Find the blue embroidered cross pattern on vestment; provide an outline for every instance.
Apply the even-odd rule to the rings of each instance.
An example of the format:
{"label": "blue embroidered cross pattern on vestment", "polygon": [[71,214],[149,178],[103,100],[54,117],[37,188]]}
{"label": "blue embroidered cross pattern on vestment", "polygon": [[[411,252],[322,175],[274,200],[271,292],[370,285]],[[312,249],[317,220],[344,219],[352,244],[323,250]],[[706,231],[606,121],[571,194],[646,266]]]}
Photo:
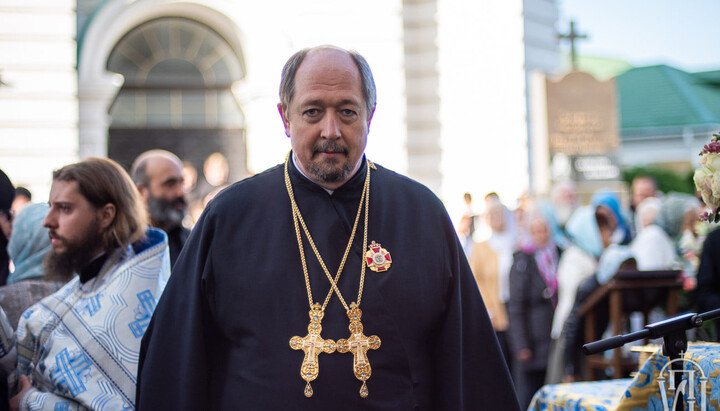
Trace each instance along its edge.
{"label": "blue embroidered cross pattern on vestment", "polygon": [[58,368],[57,372],[53,379],[56,386],[66,386],[70,394],[74,397],[87,390],[82,381],[81,376],[83,372],[91,367],[91,363],[86,355],[81,353],[71,357],[66,347],[59,353],[55,357]]}
{"label": "blue embroidered cross pattern on vestment", "polygon": [[85,313],[91,317],[101,309],[100,299],[101,293],[87,299],[78,304],[78,308],[76,310],[81,313]]}
{"label": "blue embroidered cross pattern on vestment", "polygon": [[140,302],[140,306],[136,310],[136,320],[130,323],[129,326],[135,337],[139,338],[143,336],[147,327],[148,327],[150,320],[156,304],[156,302],[149,289],[137,294],[137,297]]}

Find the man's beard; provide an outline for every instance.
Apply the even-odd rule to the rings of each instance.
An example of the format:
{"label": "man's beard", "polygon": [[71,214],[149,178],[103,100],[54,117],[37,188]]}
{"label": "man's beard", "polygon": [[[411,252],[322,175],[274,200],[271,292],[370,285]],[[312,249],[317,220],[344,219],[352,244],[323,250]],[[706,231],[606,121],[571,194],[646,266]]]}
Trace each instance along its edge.
{"label": "man's beard", "polygon": [[68,241],[66,238],[58,237],[65,244],[65,251],[58,253],[53,247],[45,257],[43,262],[45,277],[50,280],[61,281],[65,282],[69,280],[90,262],[97,252],[99,246],[103,241],[98,222],[94,220],[88,227],[85,233],[81,236],[79,241]]}
{"label": "man's beard", "polygon": [[348,150],[336,142],[332,141],[328,141],[314,147],[312,156],[323,151],[332,151],[344,154],[347,157],[344,163],[338,166],[336,161],[327,159],[323,162],[319,161],[310,161],[308,172],[318,180],[327,183],[334,183],[346,179],[356,164],[352,164],[347,160]]}
{"label": "man's beard", "polygon": [[[184,197],[179,197],[169,201],[162,198],[149,195],[148,198],[148,209],[151,221],[154,226],[168,230],[171,230],[180,226],[185,216],[187,204]],[[176,208],[178,204],[184,206],[180,209]]]}

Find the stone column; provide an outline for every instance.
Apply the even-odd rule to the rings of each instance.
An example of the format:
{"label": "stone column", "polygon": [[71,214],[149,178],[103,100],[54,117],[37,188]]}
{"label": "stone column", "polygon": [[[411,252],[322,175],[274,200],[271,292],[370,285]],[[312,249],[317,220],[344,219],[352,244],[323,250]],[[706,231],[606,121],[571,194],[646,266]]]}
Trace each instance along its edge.
{"label": "stone column", "polygon": [[109,108],[123,81],[120,75],[106,72],[103,76],[89,80],[85,80],[81,77],[79,85],[79,154],[79,158],[94,157],[107,157],[108,131],[110,123]]}
{"label": "stone column", "polygon": [[408,175],[424,184],[436,193],[440,193],[442,178],[439,168],[441,160],[439,110],[440,105],[438,91],[439,86],[437,34],[437,0],[403,0],[403,13],[405,72],[406,83]]}

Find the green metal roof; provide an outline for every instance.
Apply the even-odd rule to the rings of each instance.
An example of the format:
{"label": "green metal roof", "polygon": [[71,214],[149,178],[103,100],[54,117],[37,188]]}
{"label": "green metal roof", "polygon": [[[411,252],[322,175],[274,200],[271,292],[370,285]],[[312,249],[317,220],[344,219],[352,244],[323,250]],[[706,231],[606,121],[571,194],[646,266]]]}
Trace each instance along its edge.
{"label": "green metal roof", "polygon": [[[634,67],[632,65],[623,60],[613,58],[587,55],[578,55],[576,63],[578,70],[592,74],[597,80],[602,81],[615,77]],[[569,54],[562,54],[562,64],[564,71],[569,72],[572,66]]]}
{"label": "green metal roof", "polygon": [[621,128],[624,134],[635,129],[669,127],[678,127],[720,123],[720,71],[714,71],[698,73],[688,73],[666,65],[633,68],[616,77]]}

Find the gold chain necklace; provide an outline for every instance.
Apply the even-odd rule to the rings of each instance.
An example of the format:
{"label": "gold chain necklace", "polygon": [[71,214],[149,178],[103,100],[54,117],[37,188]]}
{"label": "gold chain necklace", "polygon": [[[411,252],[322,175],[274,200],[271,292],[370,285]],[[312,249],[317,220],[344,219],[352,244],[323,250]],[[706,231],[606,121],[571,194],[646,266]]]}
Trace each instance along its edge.
{"label": "gold chain necklace", "polygon": [[[290,199],[294,225],[300,253],[302,265],[310,307],[310,323],[308,327],[308,334],[303,338],[296,336],[291,338],[290,343],[291,348],[295,350],[301,349],[306,353],[301,366],[301,377],[307,382],[305,392],[306,397],[312,396],[313,392],[310,382],[316,379],[319,372],[318,357],[321,352],[332,353],[336,349],[342,353],[352,351],[354,355],[353,369],[356,378],[363,382],[360,392],[361,397],[365,398],[368,394],[366,382],[371,374],[371,368],[366,355],[368,349],[378,349],[380,345],[380,339],[376,336],[367,337],[362,333],[363,327],[360,321],[362,313],[359,307],[363,293],[365,270],[365,264],[362,260],[360,282],[357,301],[348,306],[337,286],[338,281],[353,243],[364,201],[365,209],[363,249],[367,243],[369,204],[370,169],[375,167],[368,159],[366,177],[364,186],[350,238],[335,278],[329,272],[315,244],[296,204],[288,171],[288,165],[290,152],[285,161],[284,175],[286,187]],[[321,324],[325,309],[334,290],[349,316],[351,333],[350,338],[338,340],[337,348],[333,339],[324,340],[320,335],[322,329]],[[330,283],[331,287],[322,306],[313,301],[300,230],[301,225],[306,237]]]}

